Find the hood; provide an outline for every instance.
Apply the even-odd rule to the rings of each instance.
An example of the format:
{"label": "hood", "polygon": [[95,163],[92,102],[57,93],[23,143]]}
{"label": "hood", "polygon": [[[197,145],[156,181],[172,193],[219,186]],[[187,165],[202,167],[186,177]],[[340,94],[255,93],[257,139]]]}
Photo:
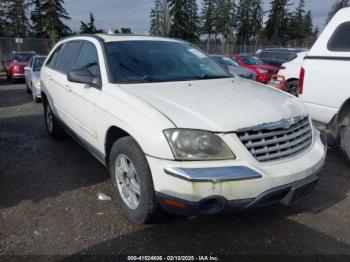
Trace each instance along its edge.
{"label": "hood", "polygon": [[229,132],[266,123],[269,123],[285,119],[307,114],[305,107],[301,101],[295,97],[273,88],[262,85],[255,82],[237,78],[226,79],[206,80],[179,82],[135,84],[131,85],[120,85],[124,90],[136,96],[154,107],[165,115],[179,128],[186,128],[207,130],[215,132]]}
{"label": "hood", "polygon": [[233,73],[238,74],[236,75],[251,74],[255,74],[255,71],[241,67],[242,66],[230,66],[228,67],[230,72]]}

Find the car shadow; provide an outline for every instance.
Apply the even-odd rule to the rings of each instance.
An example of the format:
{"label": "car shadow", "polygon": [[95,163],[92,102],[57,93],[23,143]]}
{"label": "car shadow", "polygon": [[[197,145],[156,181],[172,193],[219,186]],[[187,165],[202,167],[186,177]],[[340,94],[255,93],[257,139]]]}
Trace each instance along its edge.
{"label": "car shadow", "polygon": [[[86,248],[75,254],[66,257],[61,261],[73,261],[93,259],[106,262],[112,255],[118,261],[127,261],[126,255],[137,256],[171,255],[178,256],[182,255],[193,256],[221,256],[228,259],[218,261],[234,261],[232,257],[227,256],[238,255],[245,256],[249,255],[270,256],[278,255],[289,256],[292,262],[298,259],[313,261],[305,256],[328,254],[340,258],[340,255],[350,255],[350,245],[330,237],[314,228],[306,226],[287,218],[276,217],[272,213],[256,211],[242,214],[220,216],[200,217],[155,226],[124,234],[112,239],[107,240]],[[265,257],[260,257],[259,261],[272,261]],[[332,261],[347,261],[336,259]],[[283,260],[289,258],[283,256]]]}
{"label": "car shadow", "polygon": [[18,86],[16,85],[9,85],[8,82],[5,86],[0,84],[0,108],[19,106],[28,103],[32,101],[32,97],[27,93],[26,94],[26,90],[22,88],[18,88]]}
{"label": "car shadow", "polygon": [[86,151],[76,143],[69,138],[58,141],[54,141],[49,138],[46,131],[42,115],[30,115],[28,116],[22,116],[6,118],[0,118],[0,207],[3,208],[14,206],[23,201],[30,200],[37,202],[47,198],[54,197],[64,192],[99,184],[109,179],[109,176],[105,168]]}

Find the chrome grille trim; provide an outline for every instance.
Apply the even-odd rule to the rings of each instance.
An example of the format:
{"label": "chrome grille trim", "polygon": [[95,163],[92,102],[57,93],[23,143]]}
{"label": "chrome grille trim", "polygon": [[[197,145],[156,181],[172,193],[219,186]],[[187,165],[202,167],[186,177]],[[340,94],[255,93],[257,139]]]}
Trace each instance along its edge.
{"label": "chrome grille trim", "polygon": [[284,159],[297,155],[308,149],[312,143],[312,127],[309,119],[306,115],[305,117],[300,117],[288,120],[284,120],[277,122],[240,130],[236,131],[238,137],[252,155],[260,162],[265,162]]}

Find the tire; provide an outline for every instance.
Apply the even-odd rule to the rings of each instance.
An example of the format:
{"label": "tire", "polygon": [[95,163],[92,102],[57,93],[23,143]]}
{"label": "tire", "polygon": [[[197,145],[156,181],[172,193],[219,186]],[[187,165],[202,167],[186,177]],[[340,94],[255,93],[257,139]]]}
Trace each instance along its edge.
{"label": "tire", "polygon": [[340,142],[341,148],[345,157],[350,165],[350,124],[348,124],[348,125],[342,128],[340,134]]}
{"label": "tire", "polygon": [[61,127],[60,127],[59,123],[56,118],[52,112],[51,108],[49,104],[50,103],[44,103],[44,114],[45,124],[47,131],[49,135],[53,140],[57,140],[62,138],[65,137],[65,133]]}
{"label": "tire", "polygon": [[[117,196],[122,209],[127,218],[136,223],[141,224],[145,224],[150,223],[159,217],[161,213],[161,209],[156,198],[151,172],[144,154],[142,150],[135,140],[131,137],[127,136],[116,141],[113,145],[110,153],[109,162],[109,169],[114,186],[117,192]],[[126,165],[131,175],[127,174],[125,169],[119,168],[121,159],[127,160]],[[130,206],[132,201],[128,200],[125,196],[125,191],[130,199],[133,194],[135,200],[134,205]],[[137,188],[135,184],[138,184],[139,194],[135,193],[138,190],[131,190],[130,187]],[[135,172],[131,172],[131,165],[133,165]],[[123,193],[122,188],[126,188]],[[119,173],[123,173],[122,177]],[[129,183],[126,181],[130,179]],[[118,173],[117,169],[120,170]]]}
{"label": "tire", "polygon": [[286,88],[286,92],[287,92],[297,97],[299,96],[299,81],[297,80],[293,80],[288,82]]}

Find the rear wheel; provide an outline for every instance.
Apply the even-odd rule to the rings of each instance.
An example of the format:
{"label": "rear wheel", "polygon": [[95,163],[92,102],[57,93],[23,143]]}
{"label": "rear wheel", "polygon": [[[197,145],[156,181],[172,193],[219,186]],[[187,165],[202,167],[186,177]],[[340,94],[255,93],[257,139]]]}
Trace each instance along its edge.
{"label": "rear wheel", "polygon": [[55,140],[62,138],[65,134],[54,115],[50,106],[49,103],[46,102],[44,105],[44,115],[46,127],[48,133],[51,138]]}
{"label": "rear wheel", "polygon": [[109,169],[117,194],[119,202],[124,213],[128,218],[134,222],[143,224],[152,222],[160,215],[160,208],[156,199],[151,172],[144,154],[142,150],[133,138],[129,136],[120,139],[115,142],[112,147],[109,159]]}
{"label": "rear wheel", "polygon": [[340,136],[340,140],[341,148],[349,164],[350,164],[350,124],[347,125],[341,129]]}
{"label": "rear wheel", "polygon": [[293,80],[288,82],[286,88],[286,92],[287,92],[297,97],[299,96],[299,89],[298,91],[299,81],[297,80]]}

